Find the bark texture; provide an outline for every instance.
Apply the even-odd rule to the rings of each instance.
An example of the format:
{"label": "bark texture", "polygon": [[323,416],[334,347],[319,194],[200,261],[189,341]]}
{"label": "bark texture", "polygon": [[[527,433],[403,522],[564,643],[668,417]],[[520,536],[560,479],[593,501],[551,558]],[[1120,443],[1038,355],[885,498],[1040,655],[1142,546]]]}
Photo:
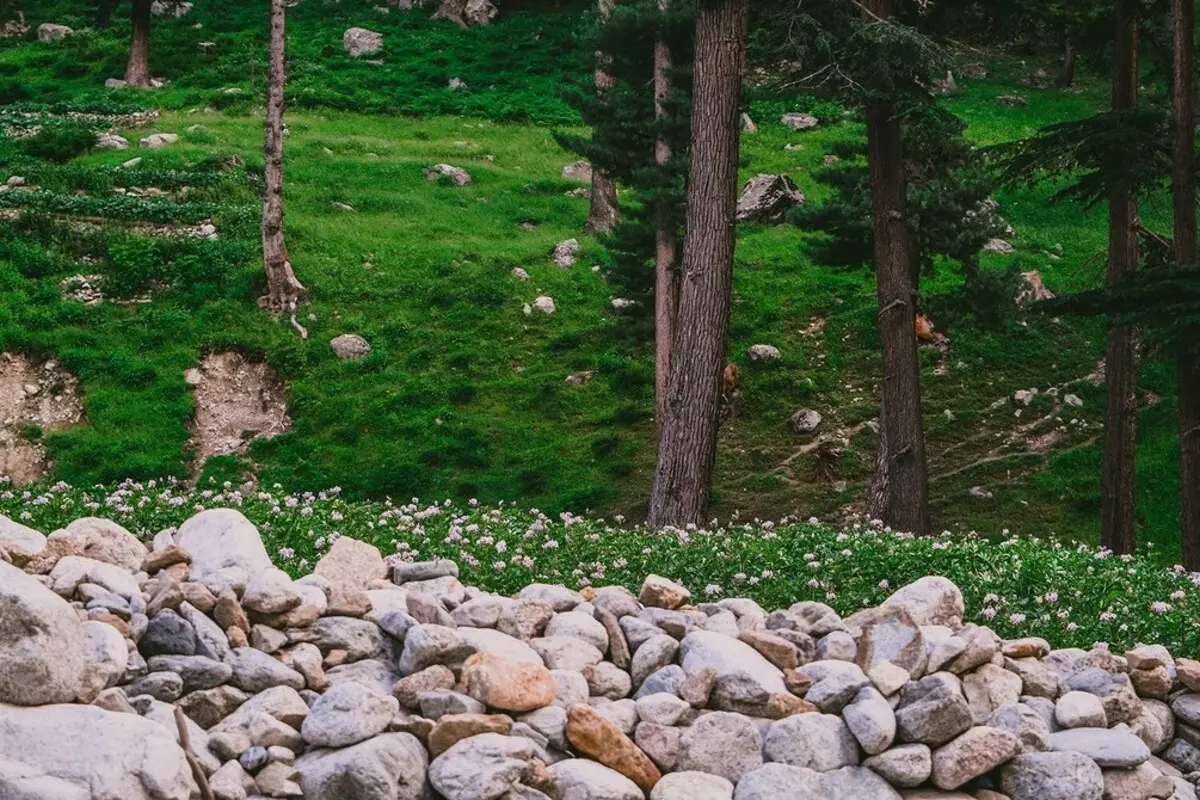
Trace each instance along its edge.
{"label": "bark texture", "polygon": [[125,79],[128,85],[134,87],[148,87],[150,83],[149,56],[151,17],[151,0],[133,0],[131,16],[132,28],[131,41]]}
{"label": "bark texture", "polygon": [[699,0],[696,21],[696,49],[686,238],[684,243],[677,325],[673,345],[666,417],[660,434],[658,462],[650,504],[649,522],[656,527],[705,524],[715,461],[723,368],[726,353],[734,258],[739,129],[739,95],[745,52],[748,0]]}
{"label": "bark texture", "polygon": [[[1136,330],[1130,325],[1117,325],[1109,328],[1106,349],[1106,407],[1105,452],[1102,482],[1101,517],[1102,545],[1119,554],[1133,553],[1136,545],[1135,527],[1137,402],[1136,397]],[[1111,288],[1123,284],[1135,274],[1138,258],[1137,236],[1138,212],[1136,196],[1132,186],[1113,192],[1109,204],[1109,251],[1106,284]],[[1135,109],[1138,100],[1137,0],[1119,0],[1116,4],[1116,32],[1111,106],[1117,111]]]}
{"label": "bark texture", "polygon": [[[592,177],[589,214],[585,230],[592,233],[607,233],[613,229],[618,219],[617,191],[615,182],[606,170],[594,165]],[[613,88],[615,81],[607,71],[612,58],[604,52],[597,51],[594,81],[597,95],[602,96]],[[602,25],[608,20],[615,6],[616,0],[598,0],[598,9]]]}
{"label": "bark texture", "polygon": [[[677,241],[675,226],[665,208],[660,214],[656,237],[655,334],[656,344],[656,417],[661,428],[665,420],[672,345],[678,301],[678,286],[676,269]],[[671,89],[672,54],[661,27],[654,54],[655,80],[654,84],[656,117],[661,121],[665,114],[665,103]],[[661,166],[667,163],[672,155],[672,147],[664,132],[660,132],[655,141],[656,163]],[[666,12],[670,0],[658,0],[659,12]]]}
{"label": "bark texture", "polygon": [[[1174,17],[1173,90],[1173,127],[1174,241],[1176,263],[1197,269],[1197,224],[1195,166],[1195,5],[1189,0],[1171,0]],[[1192,571],[1200,570],[1200,352],[1197,344],[1200,340],[1200,330],[1193,330],[1185,339],[1178,362],[1180,446],[1181,531],[1185,566]]]}
{"label": "bark texture", "polygon": [[[928,483],[923,426],[919,364],[915,328],[917,279],[916,265],[906,227],[906,180],[901,128],[891,103],[877,98],[868,102],[866,112],[869,169],[872,198],[872,220],[883,367],[879,468],[885,473],[873,479],[880,519],[894,529],[923,536],[929,534]],[[889,15],[889,0],[869,0],[867,12],[882,19]]]}
{"label": "bark texture", "polygon": [[285,74],[285,0],[271,0],[270,66],[264,152],[265,166],[264,175],[265,181],[262,232],[264,265],[269,293],[259,301],[267,309],[294,312],[296,305],[305,297],[305,289],[296,278],[289,260],[284,236],[283,169],[283,125]]}
{"label": "bark texture", "polygon": [[1074,85],[1075,81],[1077,56],[1073,43],[1069,37],[1065,40],[1063,58],[1058,75],[1056,76],[1055,85],[1056,88],[1068,88]]}

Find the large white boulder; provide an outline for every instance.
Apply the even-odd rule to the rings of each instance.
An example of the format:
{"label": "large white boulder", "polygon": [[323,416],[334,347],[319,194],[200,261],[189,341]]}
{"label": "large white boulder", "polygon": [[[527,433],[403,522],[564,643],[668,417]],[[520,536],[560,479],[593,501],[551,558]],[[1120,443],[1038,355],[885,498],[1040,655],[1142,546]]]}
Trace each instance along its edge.
{"label": "large white boulder", "polygon": [[271,568],[272,564],[256,527],[241,513],[232,509],[212,509],[203,511],[186,521],[180,528],[175,537],[176,543],[191,555],[191,580],[203,582],[206,577],[226,568],[238,568],[246,571],[248,578]]}
{"label": "large white boulder", "polygon": [[[91,798],[95,800],[186,800],[199,795],[184,754],[170,731],[158,724],[134,714],[107,711],[96,706],[74,705],[45,705],[33,709],[0,704],[0,797],[36,797]],[[60,795],[36,791],[45,785],[65,791]],[[9,795],[7,775],[20,775]]]}
{"label": "large white boulder", "polygon": [[[36,579],[7,563],[0,561],[0,704],[37,705],[74,701],[83,687],[85,669],[83,637],[78,617],[70,605]],[[6,752],[0,745],[0,755]]]}

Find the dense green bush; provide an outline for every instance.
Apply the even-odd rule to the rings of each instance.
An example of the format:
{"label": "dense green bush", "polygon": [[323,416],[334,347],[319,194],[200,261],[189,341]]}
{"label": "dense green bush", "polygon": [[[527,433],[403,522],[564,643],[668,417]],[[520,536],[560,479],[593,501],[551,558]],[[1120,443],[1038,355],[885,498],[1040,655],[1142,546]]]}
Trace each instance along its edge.
{"label": "dense green bush", "polygon": [[67,122],[55,124],[46,124],[35,134],[23,140],[22,149],[29,156],[58,163],[64,163],[91,150],[95,146],[96,137],[91,127],[77,122]]}

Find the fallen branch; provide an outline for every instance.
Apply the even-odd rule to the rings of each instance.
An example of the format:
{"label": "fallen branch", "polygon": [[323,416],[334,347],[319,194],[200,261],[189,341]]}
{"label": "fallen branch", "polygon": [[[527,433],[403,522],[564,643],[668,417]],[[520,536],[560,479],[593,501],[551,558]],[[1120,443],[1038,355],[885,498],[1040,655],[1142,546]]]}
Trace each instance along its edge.
{"label": "fallen branch", "polygon": [[202,767],[192,751],[184,713],[177,705],[174,709],[174,714],[180,746],[183,750],[194,779],[198,786],[202,800],[215,800],[215,798]]}

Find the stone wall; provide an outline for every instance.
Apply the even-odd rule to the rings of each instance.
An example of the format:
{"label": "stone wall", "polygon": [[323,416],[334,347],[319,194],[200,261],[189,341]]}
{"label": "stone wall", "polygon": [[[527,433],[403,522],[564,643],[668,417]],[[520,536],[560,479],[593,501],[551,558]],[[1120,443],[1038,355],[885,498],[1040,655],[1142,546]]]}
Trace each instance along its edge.
{"label": "stone wall", "polygon": [[462,585],[454,562],[389,562],[371,545],[340,537],[312,574],[295,581],[272,565],[256,529],[237,510],[207,510],[147,545],[111,521],[84,518],[47,537],[0,516],[0,797],[47,800],[302,797],[323,800],[897,800],[1104,800],[1196,799],[1193,781],[1200,776],[1200,664],[1150,644],[1126,653],[1053,648],[1041,638],[1001,641],[989,628],[963,623],[963,594],[948,580],[930,576],[897,591],[884,604],[843,619],[822,603],[806,602],[769,612],[747,598],[694,604],[685,587],[649,575],[637,596],[621,587],[574,589],[537,584],[507,598]]}

